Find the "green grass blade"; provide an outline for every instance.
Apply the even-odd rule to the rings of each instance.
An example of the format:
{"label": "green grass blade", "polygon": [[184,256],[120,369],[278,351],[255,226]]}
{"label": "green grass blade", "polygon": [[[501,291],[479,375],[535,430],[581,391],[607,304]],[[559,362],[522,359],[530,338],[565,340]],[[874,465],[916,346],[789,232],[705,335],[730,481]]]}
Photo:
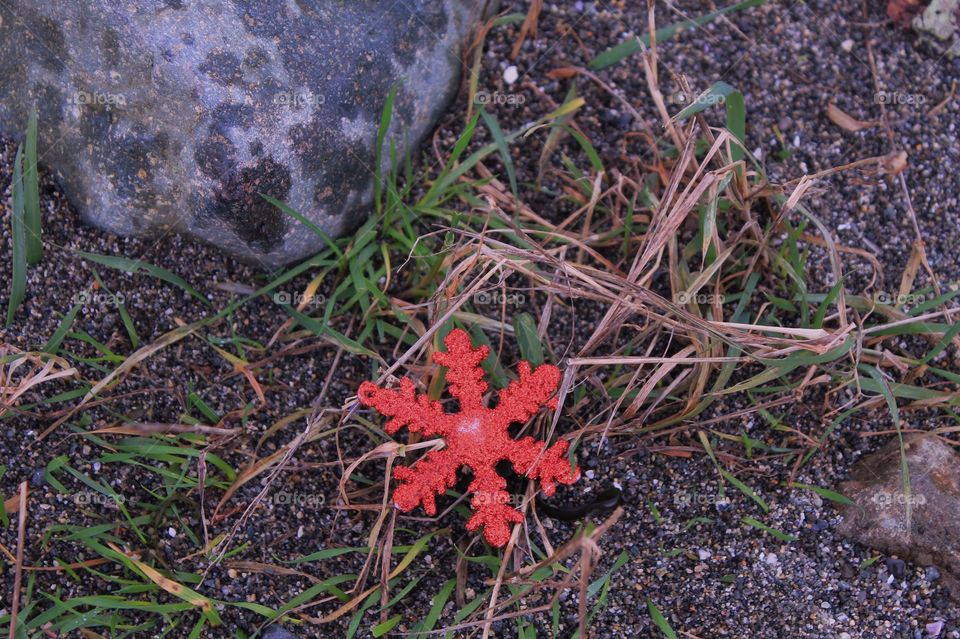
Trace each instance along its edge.
{"label": "green grass blade", "polygon": [[516,173],[508,145],[502,129],[494,116],[489,113],[481,106],[478,110],[491,135],[500,155],[507,173],[511,191],[515,198],[519,199]]}
{"label": "green grass blade", "polygon": [[824,498],[843,505],[855,505],[855,503],[849,498],[838,492],[816,486],[793,482],[790,486],[794,488],[798,488],[811,491]]}
{"label": "green grass blade", "polygon": [[662,614],[652,600],[648,599],[647,604],[648,611],[655,624],[667,639],[677,639],[677,635],[667,620]]}
{"label": "green grass blade", "polygon": [[26,286],[27,255],[25,222],[24,217],[24,204],[22,162],[23,151],[21,146],[17,151],[14,162],[13,175],[11,223],[12,257],[12,274],[6,321],[8,328],[13,322],[17,310],[25,295]]}
{"label": "green grass blade", "polygon": [[336,254],[338,258],[343,258],[343,253],[335,243],[332,238],[313,222],[285,203],[261,193],[260,196],[268,202],[278,208],[284,213],[302,223],[315,234],[319,236],[328,247],[332,251]]}
{"label": "green grass blade", "polygon": [[78,301],[66,314],[60,324],[43,349],[47,353],[56,354],[59,349],[62,342],[70,330],[83,303]]}
{"label": "green grass blade", "polygon": [[766,525],[754,518],[747,516],[740,518],[743,523],[760,530],[780,540],[788,543],[796,541],[796,538]]}
{"label": "green grass blade", "polygon": [[901,481],[905,505],[906,531],[912,531],[911,521],[912,517],[912,493],[911,482],[900,418],[896,399],[890,387],[877,368],[869,365],[862,365],[858,368],[865,371],[875,381],[886,401],[898,436],[900,456]]}
{"label": "green grass blade", "polygon": [[538,334],[535,319],[528,313],[521,313],[514,318],[513,323],[515,333],[521,353],[521,356],[526,360],[534,367],[538,366],[544,362],[544,356],[543,347]]}
{"label": "green grass blade", "polygon": [[80,257],[117,270],[133,274],[143,273],[171,284],[180,288],[207,306],[211,306],[210,302],[200,293],[181,277],[164,269],[142,261],[115,256],[105,255],[83,252],[77,252]]}
{"label": "green grass blade", "polygon": [[24,218],[26,233],[26,259],[28,264],[38,264],[42,258],[41,217],[39,195],[39,185],[37,161],[37,137],[38,133],[37,112],[35,104],[30,113],[25,142],[24,166],[22,176],[22,180],[24,207]]}
{"label": "green grass blade", "polygon": [[389,91],[381,116],[377,136],[375,155],[375,181],[374,185],[375,193],[375,209],[378,215],[383,211],[383,201],[382,197],[383,181],[382,171],[383,169],[383,146],[391,121],[394,103],[397,91],[396,85]]}
{"label": "green grass blade", "polygon": [[[658,43],[667,41],[687,29],[705,24],[727,13],[762,5],[767,0],[745,0],[692,19],[672,24],[656,30],[655,34]],[[598,55],[589,65],[591,69],[598,70],[606,68],[617,63],[641,49],[636,37],[611,48]],[[644,33],[639,39],[646,46],[650,45],[649,33]]]}

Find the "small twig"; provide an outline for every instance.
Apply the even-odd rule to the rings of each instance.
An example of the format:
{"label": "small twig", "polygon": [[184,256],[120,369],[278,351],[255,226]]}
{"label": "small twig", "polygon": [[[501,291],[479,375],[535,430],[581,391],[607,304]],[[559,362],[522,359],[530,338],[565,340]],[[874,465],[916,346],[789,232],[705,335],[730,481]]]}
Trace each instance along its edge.
{"label": "small twig", "polygon": [[19,488],[19,505],[18,528],[14,584],[11,603],[11,614],[9,630],[9,639],[16,638],[17,618],[19,608],[24,556],[27,510],[26,506],[28,489],[28,482],[22,481]]}

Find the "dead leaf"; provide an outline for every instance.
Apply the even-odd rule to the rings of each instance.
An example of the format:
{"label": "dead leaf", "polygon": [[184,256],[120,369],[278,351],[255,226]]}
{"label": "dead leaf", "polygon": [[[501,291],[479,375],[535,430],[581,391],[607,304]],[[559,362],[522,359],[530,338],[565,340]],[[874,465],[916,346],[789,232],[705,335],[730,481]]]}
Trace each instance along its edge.
{"label": "dead leaf", "polygon": [[887,16],[898,26],[904,28],[910,28],[914,17],[923,11],[930,2],[930,0],[889,0],[887,6]]}
{"label": "dead leaf", "polygon": [[838,108],[832,101],[828,106],[827,113],[828,118],[843,129],[850,132],[854,132],[873,127],[877,125],[879,121],[864,121],[856,119]]}
{"label": "dead leaf", "polygon": [[566,79],[577,76],[579,72],[576,68],[567,66],[568,67],[558,67],[551,70],[546,73],[546,76],[551,79],[557,80],[562,79]]}
{"label": "dead leaf", "polygon": [[894,151],[882,157],[878,168],[881,173],[892,177],[904,171],[908,164],[908,155],[903,149],[899,151]]}

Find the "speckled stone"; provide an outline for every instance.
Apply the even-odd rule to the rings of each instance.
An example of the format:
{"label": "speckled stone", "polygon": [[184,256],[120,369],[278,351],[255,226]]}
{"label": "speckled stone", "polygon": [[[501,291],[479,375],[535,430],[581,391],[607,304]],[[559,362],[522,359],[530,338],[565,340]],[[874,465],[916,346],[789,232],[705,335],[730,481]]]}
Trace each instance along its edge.
{"label": "speckled stone", "polygon": [[[896,438],[879,451],[861,461],[853,471],[851,481],[841,483],[840,490],[856,504],[842,509],[843,519],[838,528],[840,534],[883,552],[907,558],[923,565],[937,565],[944,573],[944,578],[954,597],[960,596],[960,465],[960,458],[950,446],[933,436],[911,435],[904,442],[910,481],[910,494],[903,493],[899,442]],[[895,559],[885,563],[895,578],[902,578],[905,568],[901,560]]]}
{"label": "speckled stone", "polygon": [[150,235],[171,229],[190,233],[251,261],[271,268],[306,256],[323,246],[320,237],[261,198],[260,193],[288,203],[330,235],[339,236],[357,227],[371,204],[374,191],[375,146],[380,115],[392,86],[398,87],[391,133],[401,157],[430,131],[457,89],[463,45],[480,19],[486,0],[413,0],[398,2],[323,0],[311,3],[262,0],[150,0],[138,3],[17,1],[0,4],[0,134],[21,138],[30,105],[37,104],[40,116],[40,157],[55,173],[68,198],[88,223],[122,235]]}

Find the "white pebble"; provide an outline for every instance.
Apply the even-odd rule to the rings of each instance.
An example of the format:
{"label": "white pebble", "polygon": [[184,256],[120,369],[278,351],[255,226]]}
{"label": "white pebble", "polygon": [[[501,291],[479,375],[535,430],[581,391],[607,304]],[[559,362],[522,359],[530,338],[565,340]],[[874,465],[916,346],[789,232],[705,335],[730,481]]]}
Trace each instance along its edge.
{"label": "white pebble", "polygon": [[175,538],[177,536],[177,532],[173,527],[169,527],[167,533],[171,538]]}
{"label": "white pebble", "polygon": [[506,68],[504,72],[503,77],[504,81],[509,85],[510,85],[516,82],[519,76],[518,70],[515,65],[511,65]]}
{"label": "white pebble", "polygon": [[842,49],[846,52],[850,52],[853,48],[855,43],[852,39],[845,39],[841,44]]}
{"label": "white pebble", "polygon": [[701,561],[705,561],[711,557],[711,552],[707,549],[698,549],[698,556]]}

